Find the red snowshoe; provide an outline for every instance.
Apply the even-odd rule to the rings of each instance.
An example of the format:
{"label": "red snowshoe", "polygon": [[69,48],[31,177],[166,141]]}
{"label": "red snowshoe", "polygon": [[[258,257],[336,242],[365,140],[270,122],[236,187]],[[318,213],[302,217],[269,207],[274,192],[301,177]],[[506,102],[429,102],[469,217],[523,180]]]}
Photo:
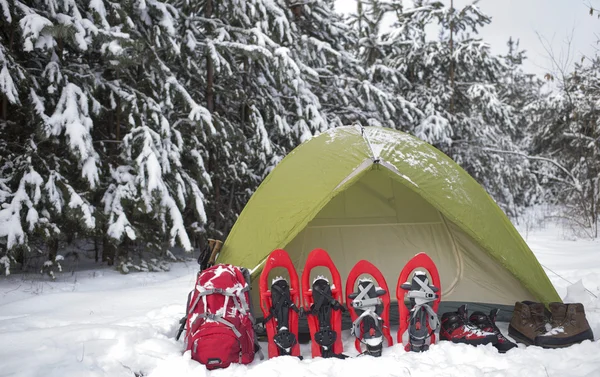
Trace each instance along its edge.
{"label": "red snowshoe", "polygon": [[[381,356],[384,336],[389,347],[393,345],[389,327],[389,308],[390,298],[388,286],[381,272],[372,264],[365,260],[361,260],[351,270],[346,283],[346,304],[353,322],[351,332],[356,337],[355,346],[358,352],[376,357]],[[368,279],[359,279],[355,290],[355,284],[359,276],[365,274],[369,274],[375,279],[376,283]],[[366,352],[362,350],[361,343],[366,345]]]}
{"label": "red snowshoe", "polygon": [[[285,250],[277,249],[270,254],[260,277],[260,302],[268,337],[268,358],[285,355],[300,356],[300,350],[298,342],[298,322],[300,299],[300,292],[297,273],[289,256]],[[274,279],[269,290],[268,281],[269,272],[276,267],[286,268],[289,276],[289,281],[282,277],[278,277]]]}
{"label": "red snowshoe", "polygon": [[[341,278],[339,273],[327,252],[322,249],[314,249],[309,255],[302,276],[302,282],[305,311],[308,315],[309,328],[312,341],[311,348],[313,358],[321,356],[325,358],[332,357],[345,358],[341,336],[342,324],[342,313],[345,309],[342,303]],[[309,281],[311,270],[319,265],[328,268],[332,276],[333,285],[323,276],[318,276],[310,285]]]}
{"label": "red snowshoe", "polygon": [[[438,307],[441,300],[441,285],[438,271],[434,263],[426,253],[419,253],[409,261],[403,269],[399,277],[396,293],[399,307],[400,318],[397,342],[405,345],[405,350],[419,352],[428,350],[430,345],[436,343],[436,333],[439,328],[439,320],[437,314]],[[421,270],[425,270],[430,275],[433,282],[429,282],[429,277]],[[415,273],[411,281],[406,281],[414,270]],[[411,307],[407,307],[407,302]]]}
{"label": "red snowshoe", "polygon": [[455,343],[461,343],[473,345],[480,345],[491,344],[496,345],[498,342],[498,338],[496,334],[482,330],[469,321],[467,312],[466,305],[461,305],[456,312],[448,312],[443,314],[442,319],[442,324],[440,334],[441,339],[451,341]]}

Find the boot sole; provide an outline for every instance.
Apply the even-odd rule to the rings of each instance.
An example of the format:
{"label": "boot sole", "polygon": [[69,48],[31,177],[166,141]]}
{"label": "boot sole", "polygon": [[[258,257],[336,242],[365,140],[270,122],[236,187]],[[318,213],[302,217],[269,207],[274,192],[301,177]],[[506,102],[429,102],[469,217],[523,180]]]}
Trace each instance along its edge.
{"label": "boot sole", "polygon": [[530,339],[517,330],[513,328],[513,327],[509,325],[508,331],[510,336],[516,341],[523,344],[528,345],[526,346],[534,345],[534,341]]}
{"label": "boot sole", "polygon": [[572,345],[580,343],[585,340],[594,341],[593,332],[589,329],[581,333],[568,337],[562,338],[547,336],[537,336],[535,340],[535,345],[545,348],[563,348],[568,347]]}

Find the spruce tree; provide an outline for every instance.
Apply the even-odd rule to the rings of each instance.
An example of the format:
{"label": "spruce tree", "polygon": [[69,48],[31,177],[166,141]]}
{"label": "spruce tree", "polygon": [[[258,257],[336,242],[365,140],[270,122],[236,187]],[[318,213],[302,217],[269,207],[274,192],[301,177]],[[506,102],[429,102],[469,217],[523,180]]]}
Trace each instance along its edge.
{"label": "spruce tree", "polygon": [[598,122],[600,94],[600,59],[596,56],[588,62],[581,62],[575,65],[573,72],[567,74],[564,81],[559,83],[559,91],[549,94],[536,104],[537,117],[531,128],[533,139],[532,155],[539,159],[538,173],[548,191],[549,200],[564,205],[564,215],[577,229],[586,231],[589,237],[598,238],[598,232],[600,177],[600,126]]}
{"label": "spruce tree", "polygon": [[[416,106],[421,112],[420,116],[413,122],[396,122],[395,126],[435,145],[460,164],[485,187],[505,210],[512,214],[516,214],[517,206],[513,193],[519,190],[518,183],[511,178],[522,174],[515,170],[514,156],[501,152],[507,150],[513,152],[520,149],[515,143],[517,115],[510,98],[504,95],[502,80],[510,71],[501,57],[492,54],[490,46],[477,36],[479,29],[490,23],[490,18],[472,4],[458,10],[436,1],[415,1],[414,7],[408,8],[401,5],[386,5],[396,17],[391,29],[361,40],[360,52],[371,51],[364,55],[365,63],[381,66],[397,75],[397,82],[388,80],[384,77],[374,77],[374,84],[394,90]],[[381,10],[390,11],[372,0],[367,15],[375,15],[368,19],[379,20]],[[433,28],[440,30],[436,38],[432,38],[430,32]],[[374,64],[369,59],[373,56],[381,57]],[[365,29],[367,34],[370,29],[377,31],[376,26]]]}

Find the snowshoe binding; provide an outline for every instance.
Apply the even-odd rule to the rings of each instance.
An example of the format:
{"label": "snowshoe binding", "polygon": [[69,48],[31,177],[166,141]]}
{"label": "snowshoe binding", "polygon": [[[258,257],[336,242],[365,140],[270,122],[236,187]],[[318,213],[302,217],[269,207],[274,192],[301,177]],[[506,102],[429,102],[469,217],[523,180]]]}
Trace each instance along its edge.
{"label": "snowshoe binding", "polygon": [[352,324],[351,333],[359,339],[361,343],[365,344],[367,349],[364,353],[365,354],[377,357],[381,356],[383,345],[382,319],[380,316],[383,310],[382,300],[378,297],[385,295],[387,292],[382,289],[377,289],[371,280],[360,280],[358,284],[358,291],[349,295],[348,298],[352,300],[351,305],[360,316]]}
{"label": "snowshoe binding", "polygon": [[[354,266],[349,275],[346,284],[346,302],[352,321],[351,333],[356,337],[355,346],[359,353],[376,357],[381,356],[384,338],[387,342],[388,346],[392,346],[393,342],[389,327],[389,307],[390,299],[388,286],[380,271],[368,261],[361,260]],[[374,278],[375,282],[369,279],[358,279],[359,275],[369,274]],[[366,349],[363,352],[363,344]]]}
{"label": "snowshoe binding", "polygon": [[431,336],[439,329],[439,321],[437,315],[429,305],[438,298],[436,293],[438,288],[430,284],[427,275],[421,272],[416,272],[411,282],[402,284],[402,289],[409,291],[405,296],[409,301],[412,308],[409,321],[408,334],[408,346],[410,351],[420,352],[428,350]]}
{"label": "snowshoe binding", "polygon": [[[326,358],[336,357],[345,358],[341,336],[341,313],[346,310],[341,303],[342,295],[340,290],[341,280],[339,273],[326,251],[319,249],[315,249],[309,254],[302,277],[303,291],[305,310],[308,315],[308,322],[312,341],[311,348],[313,358],[320,356]],[[309,286],[309,279],[311,270],[318,266],[324,266],[330,270],[333,280],[333,285],[324,276],[318,276]]]}
{"label": "snowshoe binding", "polygon": [[[288,255],[284,250],[279,249],[272,252],[267,261],[260,278],[261,306],[264,317],[263,322],[267,329],[269,358],[286,355],[296,356],[301,358],[298,341],[298,318],[301,313],[299,306],[300,294],[297,274]],[[290,277],[290,282],[282,277],[276,277],[272,282],[270,289],[267,289],[267,281],[270,270],[277,267],[286,268]]]}
{"label": "snowshoe binding", "polygon": [[[277,327],[277,332],[273,338],[274,343],[279,347],[279,355],[289,355],[293,346],[297,344],[297,336],[289,331],[289,309],[293,310],[299,314],[300,312],[298,308],[291,299],[290,288],[287,280],[281,277],[277,277],[273,282],[271,288],[272,305],[270,316],[276,317]],[[265,320],[270,320],[268,316]]]}
{"label": "snowshoe binding", "polygon": [[[397,296],[400,314],[400,329],[398,333],[398,342],[404,344],[406,351],[422,352],[428,350],[430,345],[435,343],[438,337],[440,323],[436,313],[441,299],[441,294],[439,274],[433,261],[424,253],[420,253],[410,260],[401,273],[398,283]],[[415,269],[420,269],[414,273],[411,281],[406,280]],[[419,270],[426,270],[431,277],[432,283],[426,273]]]}

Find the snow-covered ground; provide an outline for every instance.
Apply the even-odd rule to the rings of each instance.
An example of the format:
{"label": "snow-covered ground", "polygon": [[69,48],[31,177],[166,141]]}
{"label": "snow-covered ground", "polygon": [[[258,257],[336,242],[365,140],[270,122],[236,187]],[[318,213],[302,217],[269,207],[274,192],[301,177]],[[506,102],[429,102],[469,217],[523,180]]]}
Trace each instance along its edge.
{"label": "snow-covered ground", "polygon": [[[210,375],[215,377],[236,376],[250,377],[349,376],[518,376],[537,377],[600,376],[600,341],[586,342],[566,349],[552,350],[523,346],[501,355],[491,346],[473,347],[442,342],[424,353],[406,353],[399,344],[385,350],[382,358],[360,357],[345,360],[329,359],[310,359],[308,346],[303,346],[304,361],[288,356],[261,362],[257,359],[251,366],[235,365],[227,369],[210,372],[181,352],[182,344],[173,339],[183,310],[188,290],[193,286],[197,264],[174,264],[167,273],[134,273],[124,276],[110,269],[99,269],[61,274],[54,283],[44,277],[18,276],[0,277],[0,376],[107,376],[198,377]],[[591,295],[600,296],[600,242],[587,240],[566,240],[560,227],[549,225],[543,229],[529,230],[522,226],[522,233],[542,263],[560,295],[568,301],[577,301],[585,304],[588,319],[596,336],[600,338],[600,301]],[[347,354],[356,355],[349,334],[345,334]]]}

